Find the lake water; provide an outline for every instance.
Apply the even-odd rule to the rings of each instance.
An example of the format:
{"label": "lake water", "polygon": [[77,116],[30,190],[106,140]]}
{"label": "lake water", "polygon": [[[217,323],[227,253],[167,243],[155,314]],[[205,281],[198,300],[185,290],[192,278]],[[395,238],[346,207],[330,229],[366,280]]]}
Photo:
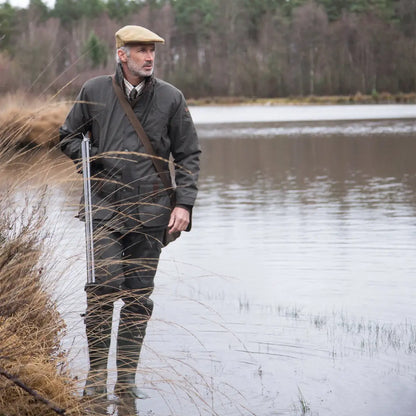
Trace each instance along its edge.
{"label": "lake water", "polygon": [[[154,316],[150,322],[137,381],[146,388],[152,398],[138,403],[139,414],[149,416],[237,415],[414,416],[416,407],[416,187],[416,106],[293,107],[256,107],[192,108],[203,150],[199,198],[194,211],[193,230],[164,250],[156,280]],[[80,313],[84,307],[83,283],[85,279],[82,225],[74,219],[80,186],[56,185],[50,219],[58,242],[59,268],[64,272],[56,288],[60,306],[69,324],[64,347],[71,347],[72,366],[81,376],[85,375],[86,345]],[[60,171],[73,169],[63,158]],[[114,366],[113,350],[110,367]]]}

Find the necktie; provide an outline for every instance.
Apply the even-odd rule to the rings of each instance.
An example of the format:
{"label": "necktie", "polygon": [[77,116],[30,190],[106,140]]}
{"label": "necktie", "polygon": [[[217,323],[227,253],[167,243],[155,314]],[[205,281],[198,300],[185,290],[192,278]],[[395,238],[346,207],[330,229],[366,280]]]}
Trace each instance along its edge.
{"label": "necktie", "polygon": [[134,88],[133,88],[130,93],[129,95],[129,99],[130,101],[134,101],[137,97],[138,93],[136,89]]}

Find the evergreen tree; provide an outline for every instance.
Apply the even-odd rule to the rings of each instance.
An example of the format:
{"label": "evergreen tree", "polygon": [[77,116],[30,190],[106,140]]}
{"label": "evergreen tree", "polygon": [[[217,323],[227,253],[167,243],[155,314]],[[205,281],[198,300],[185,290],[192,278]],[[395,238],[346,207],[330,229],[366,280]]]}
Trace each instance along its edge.
{"label": "evergreen tree", "polygon": [[82,16],[85,16],[90,19],[98,16],[105,11],[105,7],[106,7],[105,3],[101,0],[79,0],[79,6]]}
{"label": "evergreen tree", "polygon": [[38,24],[40,22],[44,22],[49,18],[50,14],[50,11],[47,5],[41,0],[30,0],[28,8],[29,13],[32,13],[32,19],[36,19]]}
{"label": "evergreen tree", "polygon": [[100,41],[96,34],[92,31],[90,34],[88,39],[85,44],[83,49],[83,53],[85,53],[89,60],[92,68],[96,68],[100,66],[105,66],[107,63],[108,51],[106,45]]}
{"label": "evergreen tree", "polygon": [[52,12],[55,17],[59,18],[64,26],[70,26],[76,21],[80,19],[83,13],[82,11],[82,7],[80,2],[76,0],[56,0],[54,8]]}
{"label": "evergreen tree", "polygon": [[7,2],[0,4],[0,50],[7,50],[11,51],[12,43],[12,37],[16,30],[17,14],[17,9],[10,5],[8,1]]}

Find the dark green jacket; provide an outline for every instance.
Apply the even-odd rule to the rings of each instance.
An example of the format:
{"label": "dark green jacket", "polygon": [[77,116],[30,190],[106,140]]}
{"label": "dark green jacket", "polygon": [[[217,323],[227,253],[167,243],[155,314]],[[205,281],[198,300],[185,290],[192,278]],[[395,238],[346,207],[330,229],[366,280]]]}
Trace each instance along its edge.
{"label": "dark green jacket", "polygon": [[[86,82],[82,88],[75,103],[60,130],[61,150],[78,164],[81,157],[81,148],[82,134],[90,131],[92,135],[91,152],[92,157],[91,171],[93,178],[92,196],[93,212],[93,219],[111,221],[117,228],[126,225],[128,229],[144,226],[151,227],[165,227],[169,221],[170,211],[170,202],[168,194],[153,166],[151,159],[145,155],[145,150],[135,131],[124,112],[113,90],[111,76],[100,76]],[[150,77],[138,98],[132,106],[151,142],[157,155],[165,159],[165,166],[168,171],[168,159],[171,154],[175,164],[176,204],[192,207],[196,199],[199,168],[200,147],[194,125],[182,93],[171,85],[161,80]],[[122,87],[122,72],[120,64],[116,72],[116,80]]]}

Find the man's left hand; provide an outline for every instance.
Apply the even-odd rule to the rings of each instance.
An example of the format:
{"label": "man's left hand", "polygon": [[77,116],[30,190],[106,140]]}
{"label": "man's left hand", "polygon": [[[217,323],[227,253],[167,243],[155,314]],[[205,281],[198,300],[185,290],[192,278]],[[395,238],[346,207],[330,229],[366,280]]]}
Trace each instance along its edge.
{"label": "man's left hand", "polygon": [[190,220],[190,215],[189,211],[185,208],[179,207],[175,207],[172,211],[170,218],[169,225],[168,223],[169,233],[172,233],[180,231],[185,231],[187,228],[189,224]]}

